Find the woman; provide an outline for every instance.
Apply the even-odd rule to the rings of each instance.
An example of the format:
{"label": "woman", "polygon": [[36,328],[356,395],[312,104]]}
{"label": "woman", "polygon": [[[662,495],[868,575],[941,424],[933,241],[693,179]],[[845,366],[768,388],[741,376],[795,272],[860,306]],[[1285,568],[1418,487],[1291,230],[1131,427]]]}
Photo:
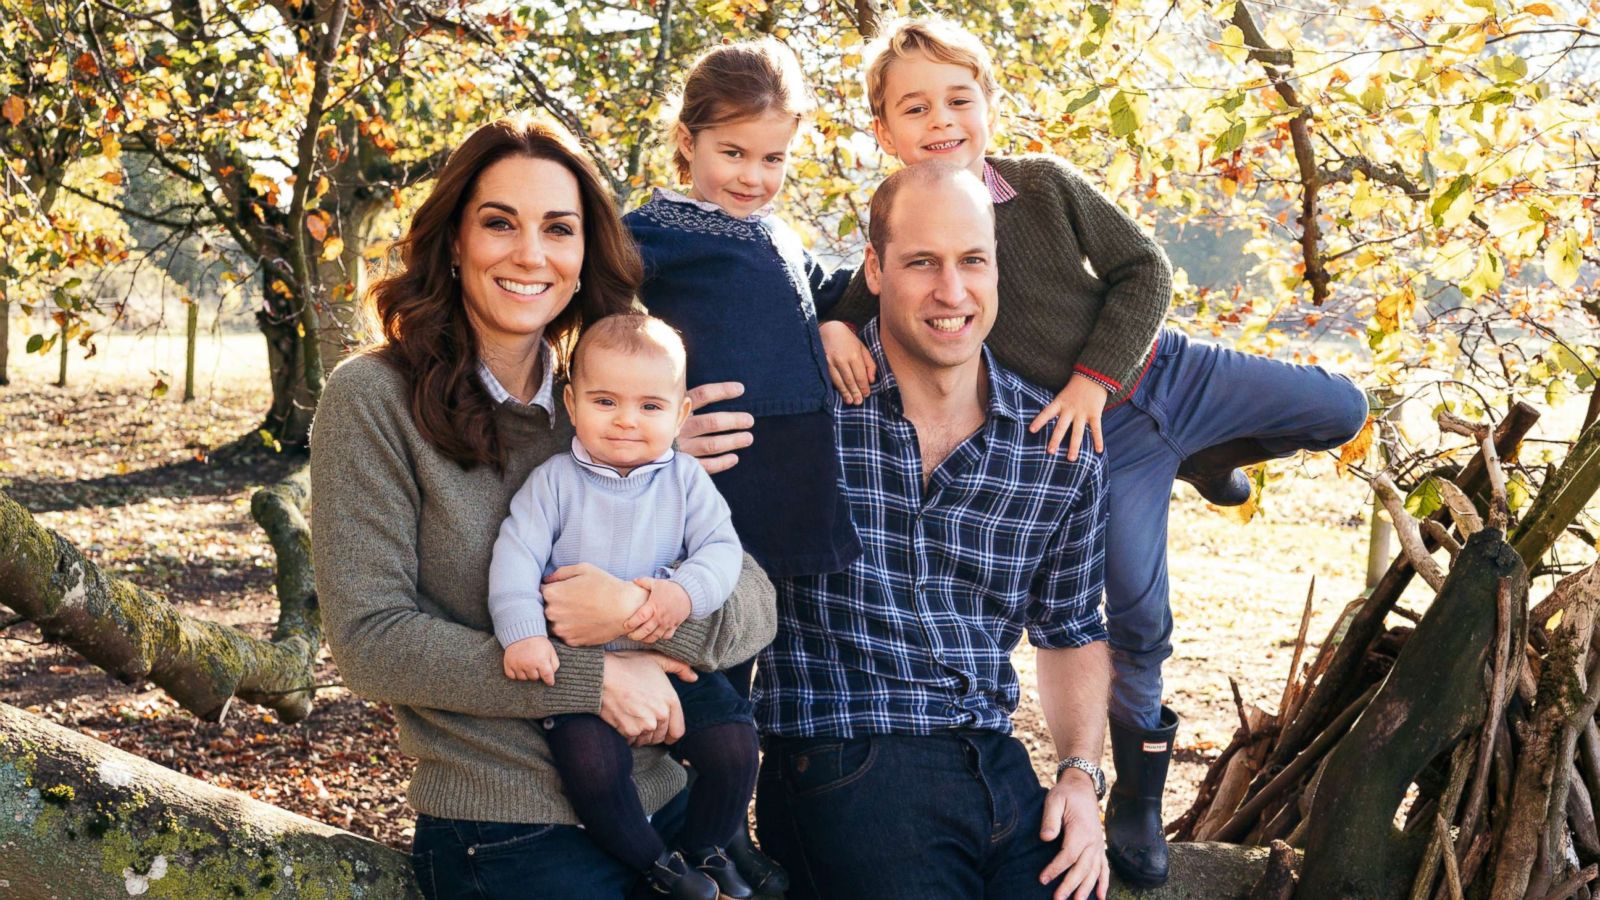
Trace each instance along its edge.
{"label": "woman", "polygon": [[682,733],[682,715],[665,673],[720,667],[746,659],[772,639],[772,587],[748,559],[734,596],[716,616],[684,625],[654,653],[603,653],[595,647],[624,633],[623,623],[644,598],[643,590],[584,565],[558,571],[544,593],[553,634],[564,641],[555,685],[507,680],[486,605],[490,552],[513,493],[537,464],[570,446],[572,428],[552,389],[554,376],[583,323],[631,307],[640,265],[604,184],[569,134],[547,121],[519,115],[480,128],[452,155],[401,244],[402,271],[376,286],[372,296],[385,341],[332,373],[321,401],[312,437],[313,533],[323,624],[344,681],[356,694],[393,705],[404,750],[418,760],[407,801],[419,812],[412,864],[428,897],[624,898],[638,877],[589,842],[564,798],[536,719],[563,713],[597,712],[636,746],[635,775],[643,804],[668,843],[682,818],[684,773],[660,745]]}

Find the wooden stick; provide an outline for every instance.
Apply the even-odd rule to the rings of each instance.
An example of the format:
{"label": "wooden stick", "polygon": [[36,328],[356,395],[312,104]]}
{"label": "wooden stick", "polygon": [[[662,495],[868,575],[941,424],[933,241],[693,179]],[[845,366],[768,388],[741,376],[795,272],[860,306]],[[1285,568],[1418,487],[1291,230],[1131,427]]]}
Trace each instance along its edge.
{"label": "wooden stick", "polygon": [[1495,654],[1491,662],[1491,695],[1478,752],[1471,792],[1461,823],[1461,834],[1464,841],[1470,841],[1475,831],[1484,804],[1491,775],[1490,766],[1508,690],[1510,663],[1510,588],[1508,579],[1501,579],[1497,587],[1497,609]]}
{"label": "wooden stick", "polygon": [[[1458,745],[1452,755],[1449,780],[1446,789],[1439,802],[1436,826],[1425,851],[1410,895],[1410,900],[1427,900],[1442,856],[1454,856],[1454,844],[1449,835],[1448,822],[1455,817],[1474,754],[1473,739],[1469,738]],[[1443,829],[1438,828],[1437,824],[1445,824]]]}
{"label": "wooden stick", "polygon": [[1463,538],[1469,537],[1484,527],[1484,523],[1472,501],[1456,483],[1448,479],[1439,478],[1436,482],[1440,495],[1456,526]]}
{"label": "wooden stick", "polygon": [[[1446,852],[1442,854],[1445,877],[1445,882],[1450,900],[1462,900],[1463,896],[1461,877],[1454,852]],[[1449,826],[1442,815],[1436,815],[1436,833],[1441,833],[1448,842]]]}
{"label": "wooden stick", "polygon": [[1240,722],[1240,730],[1248,740],[1251,733],[1251,728],[1246,713],[1241,693],[1236,680],[1230,675],[1229,682],[1238,717]]}
{"label": "wooden stick", "polygon": [[1573,894],[1580,888],[1600,877],[1600,865],[1591,864],[1572,875],[1555,887],[1552,891],[1545,895],[1544,900],[1565,900]]}
{"label": "wooden stick", "polygon": [[1278,706],[1279,716],[1286,716],[1288,712],[1291,698],[1296,694],[1296,677],[1299,671],[1312,614],[1316,579],[1314,574],[1311,579],[1303,609],[1298,633],[1285,686]]}
{"label": "wooden stick", "polygon": [[1542,627],[1558,612],[1567,608],[1573,601],[1586,592],[1592,593],[1600,590],[1600,561],[1561,578],[1548,595],[1532,608],[1529,615],[1530,623]]}
{"label": "wooden stick", "polygon": [[1442,587],[1446,574],[1429,553],[1417,520],[1405,510],[1403,497],[1387,473],[1379,473],[1372,478],[1371,483],[1389,513],[1404,553],[1416,572],[1436,592]]}
{"label": "wooden stick", "polygon": [[1600,827],[1597,827],[1592,798],[1576,766],[1570,765],[1568,771],[1567,817],[1571,825],[1573,845],[1581,858],[1600,858]]}
{"label": "wooden stick", "polygon": [[1509,508],[1504,474],[1494,442],[1493,430],[1486,426],[1473,423],[1447,412],[1442,412],[1438,419],[1441,430],[1472,437],[1479,442],[1486,473],[1490,482],[1491,495],[1489,527],[1504,530],[1509,519]]}
{"label": "wooden stick", "polygon": [[1447,528],[1441,523],[1430,518],[1421,522],[1421,529],[1423,534],[1433,539],[1437,544],[1445,549],[1453,561],[1459,553],[1462,545],[1451,536]]}

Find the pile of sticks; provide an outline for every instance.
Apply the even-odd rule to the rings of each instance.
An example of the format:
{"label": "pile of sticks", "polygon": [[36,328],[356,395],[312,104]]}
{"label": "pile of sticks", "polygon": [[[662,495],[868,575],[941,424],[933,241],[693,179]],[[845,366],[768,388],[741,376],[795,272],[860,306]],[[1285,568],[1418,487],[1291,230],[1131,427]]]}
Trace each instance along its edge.
{"label": "pile of sticks", "polygon": [[[1312,659],[1305,659],[1314,580],[1276,715],[1244,703],[1233,685],[1240,727],[1207,774],[1191,807],[1166,828],[1173,840],[1267,844],[1277,841],[1305,850],[1295,897],[1488,898],[1506,900],[1600,897],[1600,840],[1594,801],[1600,797],[1600,734],[1594,717],[1600,696],[1600,563],[1569,575],[1529,610],[1527,566],[1509,541],[1506,491],[1500,459],[1511,457],[1537,418],[1535,410],[1518,404],[1493,431],[1444,414],[1441,429],[1473,438],[1479,451],[1451,482],[1441,481],[1442,509],[1420,522],[1406,512],[1401,494],[1385,473],[1371,479],[1401,539],[1402,552],[1370,594],[1347,605]],[[1425,616],[1398,608],[1399,596],[1417,574],[1437,593]],[[1432,555],[1442,546],[1451,560],[1447,571]],[[1406,624],[1385,626],[1391,612]]]}

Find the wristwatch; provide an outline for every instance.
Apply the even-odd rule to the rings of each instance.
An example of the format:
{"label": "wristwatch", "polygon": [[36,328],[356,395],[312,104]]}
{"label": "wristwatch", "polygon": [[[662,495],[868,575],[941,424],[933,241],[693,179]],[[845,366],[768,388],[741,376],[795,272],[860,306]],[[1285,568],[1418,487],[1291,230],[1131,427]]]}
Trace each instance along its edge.
{"label": "wristwatch", "polygon": [[1068,768],[1078,769],[1084,772],[1090,777],[1097,801],[1103,799],[1107,790],[1107,785],[1105,775],[1102,769],[1094,763],[1081,757],[1074,756],[1063,759],[1058,765],[1056,772],[1056,778],[1058,782]]}

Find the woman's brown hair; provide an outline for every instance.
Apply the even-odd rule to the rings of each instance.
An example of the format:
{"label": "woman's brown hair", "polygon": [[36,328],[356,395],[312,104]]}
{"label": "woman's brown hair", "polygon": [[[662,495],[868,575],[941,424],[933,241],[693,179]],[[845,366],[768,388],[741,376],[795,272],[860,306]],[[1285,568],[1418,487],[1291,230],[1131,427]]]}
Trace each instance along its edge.
{"label": "woman's brown hair", "polygon": [[792,49],[769,37],[758,40],[715,46],[701,55],[690,68],[680,95],[669,106],[670,133],[674,165],[682,181],[689,180],[689,162],[678,146],[678,136],[685,133],[690,139],[703,130],[774,112],[794,116],[797,121],[813,111],[815,103]]}
{"label": "woman's brown hair", "polygon": [[484,462],[502,468],[507,454],[495,427],[494,403],[478,376],[479,352],[475,333],[467,315],[459,282],[452,274],[452,248],[459,230],[462,211],[483,172],[504,158],[523,157],[556,162],[572,173],[579,186],[585,247],[580,289],[544,331],[556,349],[559,370],[585,322],[631,309],[643,273],[637,249],[618,216],[612,192],[571,134],[546,117],[520,112],[477,129],[452,153],[398,246],[400,270],[375,285],[369,298],[385,339],[376,351],[411,380],[412,415],[419,431],[437,450],[467,468]]}

